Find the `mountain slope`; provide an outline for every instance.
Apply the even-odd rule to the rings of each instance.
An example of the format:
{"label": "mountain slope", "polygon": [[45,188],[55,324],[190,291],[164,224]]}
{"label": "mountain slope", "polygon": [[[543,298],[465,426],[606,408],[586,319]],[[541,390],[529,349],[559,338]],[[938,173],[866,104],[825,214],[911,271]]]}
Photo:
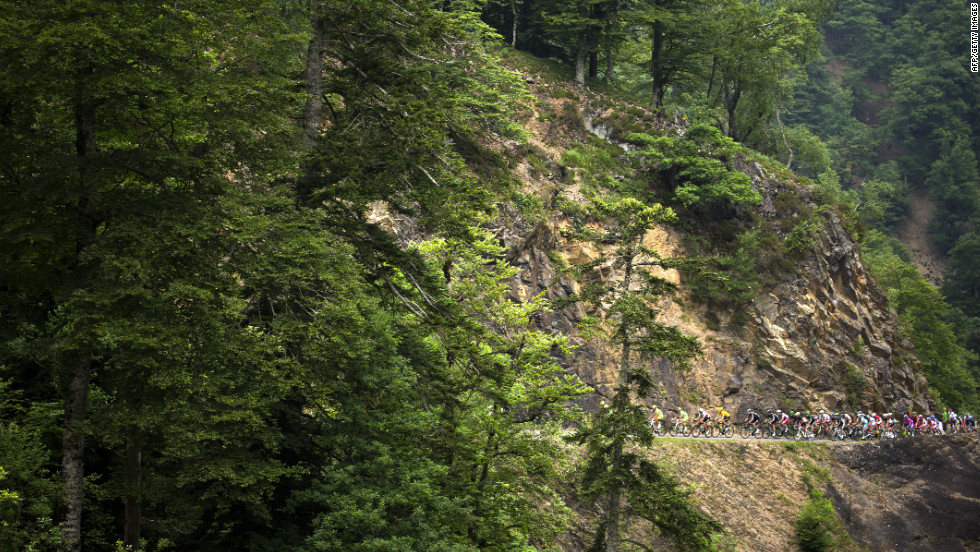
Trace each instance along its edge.
{"label": "mountain slope", "polygon": [[[722,406],[732,411],[748,408],[927,410],[930,399],[909,341],[901,336],[898,320],[888,308],[886,298],[871,279],[837,209],[817,204],[815,187],[746,149],[732,160],[734,169],[748,176],[762,200],[758,208],[740,209],[723,222],[730,232],[760,231],[773,241],[771,247],[786,252],[787,244],[798,238],[797,226],[811,224],[810,235],[794,258],[773,259],[755,266],[772,270],[760,276],[752,300],[739,304],[701,299],[689,291],[695,277],[672,268],[661,274],[681,287],[681,295],[664,298],[658,306],[661,319],[700,339],[705,352],[686,373],[652,359],[647,366],[659,382],[660,405],[685,407]],[[525,124],[532,136],[527,147],[510,151],[509,167],[520,180],[518,195],[535,199],[536,210],[510,207],[499,224],[498,234],[510,249],[509,257],[523,272],[512,285],[514,295],[527,298],[543,292],[553,299],[564,299],[580,290],[581,282],[561,272],[567,266],[598,260],[605,252],[568,237],[568,227],[589,223],[580,210],[594,197],[617,193],[616,184],[642,179],[643,162],[627,152],[638,149],[623,139],[633,131],[680,136],[688,126],[686,122],[540,77],[545,68],[522,68],[536,96],[535,112]],[[714,222],[683,211],[680,223],[648,234],[644,244],[668,257],[701,253],[690,243],[718,241]],[[615,381],[614,354],[604,342],[577,338],[578,349],[567,365],[597,389],[595,395],[584,402],[593,409]],[[575,335],[584,313],[575,305],[540,318],[540,327]],[[614,281],[622,276],[607,261],[588,277],[598,281]],[[667,202],[671,198],[655,182],[649,187]],[[774,256],[763,248],[757,254]]]}

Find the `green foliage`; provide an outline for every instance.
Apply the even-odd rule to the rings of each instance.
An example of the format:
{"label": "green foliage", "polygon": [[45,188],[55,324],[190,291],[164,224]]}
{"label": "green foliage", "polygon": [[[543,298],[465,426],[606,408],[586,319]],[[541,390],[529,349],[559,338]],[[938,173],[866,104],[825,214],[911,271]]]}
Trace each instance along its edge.
{"label": "green foliage", "polygon": [[545,216],[545,207],[543,201],[537,193],[523,193],[519,191],[513,191],[512,196],[515,206],[519,209],[526,220],[531,224],[535,224],[541,221]]}
{"label": "green foliage", "polygon": [[10,380],[0,380],[0,464],[0,550],[51,550],[60,540],[60,534],[55,524],[55,514],[60,487],[50,461],[52,452],[49,447],[54,436],[50,430],[61,414],[53,404],[38,401],[28,405],[18,390],[12,388]]}
{"label": "green foliage", "polygon": [[761,257],[760,234],[758,230],[744,232],[737,237],[734,252],[704,259],[690,258],[681,268],[685,281],[685,289],[697,300],[705,302],[712,301],[733,306],[736,310],[736,314],[743,312],[739,307],[746,305],[754,299],[761,284],[759,277],[760,266],[758,262]]}
{"label": "green foliage", "polygon": [[943,293],[951,305],[974,317],[980,317],[980,280],[976,277],[980,267],[980,230],[974,230],[959,238],[951,251],[943,286]]}
{"label": "green foliage", "polygon": [[812,176],[820,175],[832,169],[832,162],[829,148],[823,141],[804,126],[798,125],[785,129],[786,143],[793,153],[793,163],[799,167],[795,170],[803,175]]}
{"label": "green foliage", "polygon": [[846,361],[842,361],[838,367],[840,380],[845,389],[847,396],[846,400],[852,410],[860,409],[862,404],[862,391],[867,383],[867,379],[863,372],[855,365]]}
{"label": "green foliage", "polygon": [[977,159],[965,134],[953,137],[948,135],[943,141],[940,157],[933,164],[924,182],[930,191],[931,197],[939,203],[938,208],[929,226],[935,240],[947,252],[952,249],[961,235],[965,234],[965,229],[970,228],[971,221],[980,217],[980,175],[977,166]]}
{"label": "green foliage", "polygon": [[887,180],[874,179],[863,182],[858,192],[859,202],[858,212],[869,227],[883,229],[892,228],[900,221],[904,219],[910,206],[908,198],[909,190],[905,184]]}
{"label": "green foliage", "polygon": [[721,524],[699,509],[692,500],[693,488],[681,484],[661,465],[648,461],[641,461],[639,468],[642,483],[631,496],[631,501],[639,516],[651,522],[658,532],[672,539],[680,552],[711,552],[718,550],[717,543],[723,529]]}
{"label": "green foliage", "polygon": [[823,552],[831,549],[835,542],[834,531],[838,523],[831,502],[818,491],[814,490],[803,508],[796,517],[795,523],[796,535],[801,551],[806,552]]}
{"label": "green foliage", "polygon": [[896,254],[892,242],[872,230],[865,242],[864,258],[873,276],[887,294],[891,304],[912,331],[917,356],[921,362],[931,389],[939,394],[944,404],[956,409],[976,410],[980,400],[978,393],[978,376],[970,367],[975,365],[975,354],[960,345],[950,320],[954,313],[938,291],[923,279],[916,268]]}
{"label": "green foliage", "polygon": [[[633,398],[648,397],[653,390],[653,380],[646,367],[646,359],[662,358],[682,367],[701,351],[697,340],[657,320],[656,299],[674,290],[674,285],[651,272],[650,267],[671,267],[677,263],[642,245],[647,231],[676,217],[673,211],[658,204],[648,206],[633,197],[616,200],[595,199],[589,213],[601,222],[603,230],[584,230],[573,237],[601,246],[615,246],[612,268],[623,271],[622,281],[584,286],[575,300],[581,301],[592,316],[589,320],[593,330],[602,333],[618,348],[619,374],[611,404],[601,409],[580,426],[570,438],[586,446],[581,482],[582,495],[590,499],[603,501],[605,509],[593,547],[620,540],[622,518],[621,501],[624,497],[629,504],[646,504],[650,520],[681,542],[685,537],[702,544],[711,542],[711,533],[718,529],[685,502],[687,498],[672,480],[661,477],[658,467],[641,460],[639,455],[629,450],[630,445],[649,446],[653,436],[646,426],[646,415]],[[647,492],[672,497],[687,507],[664,512],[651,505]],[[596,262],[580,268],[583,273],[592,272]],[[605,319],[595,316],[601,307],[606,307]]]}
{"label": "green foliage", "polygon": [[799,256],[804,254],[814,248],[815,244],[814,237],[822,227],[816,218],[811,217],[793,226],[786,240],[786,245],[789,252]]}
{"label": "green foliage", "polygon": [[654,136],[633,133],[627,137],[629,141],[644,148],[630,154],[640,157],[654,169],[674,195],[674,200],[688,208],[695,207],[708,208],[717,207],[728,208],[759,203],[761,198],[745,174],[731,168],[732,157],[741,150],[736,143],[723,135],[715,128],[705,124],[692,125],[682,137]]}
{"label": "green foliage", "polygon": [[[313,3],[308,11],[261,2],[163,5],[42,2],[31,7],[5,1],[0,78],[2,252],[0,256],[0,363],[4,382],[0,439],[2,546],[10,549],[49,548],[60,538],[58,448],[88,457],[81,529],[86,550],[115,550],[126,521],[139,526],[147,549],[511,550],[536,546],[565,531],[569,512],[554,489],[568,468],[558,435],[560,424],[578,417],[569,402],[588,390],[554,360],[571,352],[564,338],[533,331],[531,318],[547,308],[541,297],[515,302],[504,299],[515,271],[501,262],[502,251],[479,226],[492,209],[490,173],[499,172],[502,156],[486,156],[482,138],[522,139],[513,116],[529,99],[517,73],[503,69],[483,43],[488,29],[463,5],[443,11],[423,2],[388,4],[364,1],[346,5]],[[323,67],[310,67],[326,84],[324,117],[305,158],[299,160],[296,124],[305,37],[300,29],[311,22],[330,30]],[[422,232],[444,237],[409,250],[368,218],[369,208],[394,216],[414,214]],[[87,446],[69,450],[59,427],[65,388],[90,399],[83,417]],[[544,207],[536,197],[517,196],[530,219]],[[138,500],[142,518],[119,506]],[[131,450],[141,454],[139,466],[127,465]]]}

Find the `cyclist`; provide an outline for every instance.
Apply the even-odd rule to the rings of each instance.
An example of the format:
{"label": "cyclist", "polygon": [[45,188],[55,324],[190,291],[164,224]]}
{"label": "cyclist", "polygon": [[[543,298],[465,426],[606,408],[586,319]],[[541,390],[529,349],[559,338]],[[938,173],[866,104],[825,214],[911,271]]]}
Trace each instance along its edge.
{"label": "cyclist", "polygon": [[952,410],[947,408],[948,419],[946,421],[946,426],[950,431],[952,433],[958,431],[962,431],[962,427],[961,418]]}
{"label": "cyclist", "polygon": [[881,413],[882,424],[882,428],[883,436],[890,438],[894,438],[895,421],[893,418],[893,413]]}
{"label": "cyclist", "polygon": [[766,418],[765,422],[768,427],[770,432],[774,437],[776,430],[776,425],[780,418],[780,416],[770,408],[766,410]]}
{"label": "cyclist", "polygon": [[725,426],[729,423],[731,418],[731,414],[723,409],[725,408],[719,406],[715,409],[717,410],[718,421],[720,425]]}
{"label": "cyclist", "polygon": [[817,422],[818,418],[816,415],[812,415],[810,411],[805,411],[802,421],[803,437],[808,438],[813,438],[815,431],[815,425]]}
{"label": "cyclist", "polygon": [[784,412],[780,410],[777,410],[777,414],[779,417],[780,430],[780,434],[786,434],[791,423],[791,418],[788,413]]}
{"label": "cyclist", "polygon": [[927,424],[925,415],[920,413],[915,415],[915,419],[916,427],[920,432],[924,432],[927,428]]}
{"label": "cyclist", "polygon": [[976,423],[974,418],[968,411],[963,417],[963,424],[966,431],[973,431],[976,427]]}
{"label": "cyclist", "polygon": [[652,410],[649,417],[649,423],[651,430],[658,429],[662,428],[662,421],[664,417],[664,413],[659,409],[658,405],[652,405]]}
{"label": "cyclist", "polygon": [[790,412],[790,427],[798,432],[801,430],[803,423],[803,415],[800,411]]}
{"label": "cyclist", "polygon": [[711,420],[710,412],[703,409],[704,408],[699,407],[695,422],[699,425],[703,427],[707,427]]}
{"label": "cyclist", "polygon": [[750,408],[746,410],[746,418],[744,422],[747,425],[753,427],[752,431],[750,435],[754,436],[760,431],[759,426],[760,420],[760,416]]}
{"label": "cyclist", "polygon": [[861,426],[862,431],[866,434],[868,430],[869,423],[871,419],[868,415],[859,410],[857,413],[857,424]]}
{"label": "cyclist", "polygon": [[689,414],[680,407],[676,407],[674,415],[674,421],[682,424],[686,424],[689,420]]}
{"label": "cyclist", "polygon": [[831,432],[830,431],[831,423],[831,416],[823,410],[821,409],[818,416],[818,421],[822,426],[827,433]]}
{"label": "cyclist", "polygon": [[842,424],[841,427],[846,430],[849,426],[853,424],[853,418],[847,413],[845,412],[840,414],[840,420]]}

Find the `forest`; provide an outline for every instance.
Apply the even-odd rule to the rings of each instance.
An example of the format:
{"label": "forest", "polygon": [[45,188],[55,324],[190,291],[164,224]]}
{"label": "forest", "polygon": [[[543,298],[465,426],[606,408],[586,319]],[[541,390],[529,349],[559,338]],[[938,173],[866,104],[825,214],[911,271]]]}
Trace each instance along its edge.
{"label": "forest", "polygon": [[[550,550],[581,514],[570,502],[605,505],[590,526],[589,550],[642,550],[623,528],[629,515],[646,520],[680,550],[726,550],[720,524],[695,506],[686,485],[629,446],[651,442],[638,400],[655,382],[630,359],[647,354],[680,369],[700,352],[698,340],[657,319],[648,306],[674,288],[648,271],[652,265],[697,273],[688,290],[735,311],[752,302],[761,285],[757,260],[767,237],[754,230],[699,241],[699,260],[662,258],[642,245],[643,234],[658,225],[708,229],[720,213],[741,213],[759,201],[745,177],[704,156],[746,151],[812,185],[820,202],[840,214],[913,344],[937,408],[980,410],[980,104],[980,78],[969,72],[966,9],[953,0],[459,0],[326,0],[134,1],[0,1],[0,469],[0,550],[279,550],[397,551]],[[497,161],[503,149],[527,141],[533,74],[519,63],[540,63],[578,87],[690,123],[685,140],[669,138],[630,119],[622,136],[647,163],[670,163],[674,170],[649,177],[681,180],[672,199],[638,192],[646,183],[618,183],[618,197],[594,200],[583,214],[614,229],[577,228],[576,239],[614,248],[627,274],[618,286],[584,286],[575,299],[588,314],[581,328],[612,343],[622,368],[610,408],[591,412],[578,402],[593,390],[566,365],[575,352],[569,337],[535,324],[546,313],[566,307],[541,297],[515,298],[506,283],[517,274],[492,228],[506,201],[525,199]],[[939,264],[923,268],[921,251],[901,241],[916,201],[930,205],[926,244]],[[400,239],[377,223],[379,212],[411,221],[416,239]],[[802,225],[789,249],[812,246]]]}

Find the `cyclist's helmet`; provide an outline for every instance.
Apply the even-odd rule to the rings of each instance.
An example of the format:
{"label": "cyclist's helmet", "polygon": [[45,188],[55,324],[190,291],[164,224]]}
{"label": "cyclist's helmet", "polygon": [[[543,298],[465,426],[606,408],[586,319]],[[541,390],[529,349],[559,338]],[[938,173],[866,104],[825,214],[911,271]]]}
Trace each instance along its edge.
{"label": "cyclist's helmet", "polygon": [[780,410],[775,411],[780,414],[783,412]]}
{"label": "cyclist's helmet", "polygon": [[861,415],[862,413],[863,412],[859,410],[857,413],[857,415]]}
{"label": "cyclist's helmet", "polygon": [[819,412],[820,414],[824,414],[825,412],[822,408]]}
{"label": "cyclist's helmet", "polygon": [[770,408],[771,409],[767,409],[766,412],[768,413],[772,413],[772,409]]}
{"label": "cyclist's helmet", "polygon": [[795,416],[799,416],[801,415],[799,411],[797,411],[796,413],[795,411]]}
{"label": "cyclist's helmet", "polygon": [[752,409],[750,408],[749,408],[745,411],[748,413],[752,413]]}
{"label": "cyclist's helmet", "polygon": [[810,411],[806,411],[805,414],[806,415],[808,416],[811,415]]}

